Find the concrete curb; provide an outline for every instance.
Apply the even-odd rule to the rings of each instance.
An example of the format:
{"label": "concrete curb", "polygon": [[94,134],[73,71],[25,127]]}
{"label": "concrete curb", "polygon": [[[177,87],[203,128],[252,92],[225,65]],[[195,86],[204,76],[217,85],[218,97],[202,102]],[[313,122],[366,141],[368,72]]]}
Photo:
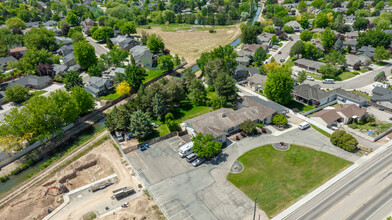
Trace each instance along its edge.
{"label": "concrete curb", "polygon": [[278,220],[287,218],[291,213],[295,211],[314,198],[319,194],[324,191],[343,178],[355,170],[367,161],[371,159],[380,154],[386,150],[392,145],[392,141],[390,141],[382,146],[372,153],[367,156],[362,157],[357,160],[354,164],[328,181],[324,184],[313,191],[300,200],[273,218],[271,219],[274,220]]}

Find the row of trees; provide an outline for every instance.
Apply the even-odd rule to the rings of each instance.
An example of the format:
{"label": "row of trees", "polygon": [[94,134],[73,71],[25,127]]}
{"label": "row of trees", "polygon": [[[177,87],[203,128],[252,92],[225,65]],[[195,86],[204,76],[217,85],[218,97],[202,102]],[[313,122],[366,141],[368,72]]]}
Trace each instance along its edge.
{"label": "row of trees", "polygon": [[80,115],[85,114],[94,109],[94,103],[92,95],[86,92],[83,88],[76,87],[71,90],[71,93],[59,90],[55,92],[51,93],[49,97],[39,96],[34,97],[29,100],[20,108],[13,108],[10,113],[6,115],[0,126],[0,141],[4,150],[8,151],[14,149],[19,149],[27,143],[32,143],[38,140],[43,141],[50,137],[51,134],[55,134],[61,132],[61,128],[71,123]]}

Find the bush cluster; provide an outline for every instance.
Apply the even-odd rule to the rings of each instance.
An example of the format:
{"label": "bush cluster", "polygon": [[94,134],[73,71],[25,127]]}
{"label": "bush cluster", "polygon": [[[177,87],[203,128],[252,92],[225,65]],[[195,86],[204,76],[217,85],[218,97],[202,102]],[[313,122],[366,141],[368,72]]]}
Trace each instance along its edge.
{"label": "bush cluster", "polygon": [[358,145],[358,141],[350,134],[346,133],[346,131],[342,130],[338,130],[340,131],[336,131],[332,134],[330,139],[331,143],[347,151],[352,152],[356,150]]}

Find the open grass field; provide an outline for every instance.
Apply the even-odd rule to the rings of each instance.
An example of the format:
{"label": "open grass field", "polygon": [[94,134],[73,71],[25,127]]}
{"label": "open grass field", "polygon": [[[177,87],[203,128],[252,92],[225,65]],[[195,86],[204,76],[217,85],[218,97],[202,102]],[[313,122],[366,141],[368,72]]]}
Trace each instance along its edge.
{"label": "open grass field", "polygon": [[[157,25],[151,26],[151,29],[141,28],[137,28],[137,34],[141,34],[143,30],[148,33],[155,33],[162,37],[163,41],[172,54],[177,54],[181,57],[184,57],[187,61],[189,66],[195,63],[200,56],[202,52],[209,51],[221,45],[226,45],[232,43],[241,33],[239,26],[239,24],[227,26],[214,26],[186,25],[172,24],[168,26],[164,25]],[[209,33],[209,29],[214,29],[217,33]]]}
{"label": "open grass field", "polygon": [[267,145],[251,150],[237,159],[245,166],[243,172],[237,174],[229,173],[227,179],[240,189],[252,200],[257,197],[258,207],[265,211],[270,218],[274,216],[295,202],[303,196],[322,184],[351,164],[352,163],[326,153],[301,146],[291,145],[289,151],[279,151],[274,149],[272,145]]}

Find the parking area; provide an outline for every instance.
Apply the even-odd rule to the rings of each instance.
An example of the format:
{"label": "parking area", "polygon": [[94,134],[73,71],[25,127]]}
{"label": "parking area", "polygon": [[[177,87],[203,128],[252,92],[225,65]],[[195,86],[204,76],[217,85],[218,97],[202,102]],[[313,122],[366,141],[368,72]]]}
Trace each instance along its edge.
{"label": "parking area", "polygon": [[387,111],[383,110],[385,111],[380,111],[378,108],[374,107],[368,107],[367,110],[368,113],[374,115],[377,119],[390,123],[392,123],[392,114]]}

